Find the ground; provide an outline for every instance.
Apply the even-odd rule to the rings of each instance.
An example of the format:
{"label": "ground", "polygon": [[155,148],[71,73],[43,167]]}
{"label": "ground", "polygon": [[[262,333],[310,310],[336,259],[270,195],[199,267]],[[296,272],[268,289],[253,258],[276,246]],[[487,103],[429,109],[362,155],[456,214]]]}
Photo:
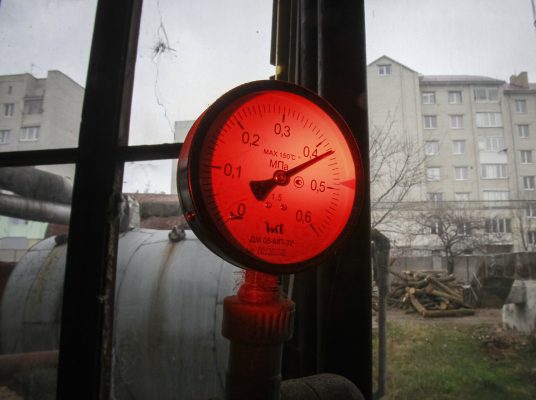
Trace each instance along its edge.
{"label": "ground", "polygon": [[[475,315],[457,318],[442,318],[426,319],[415,313],[409,314],[402,310],[389,309],[387,316],[387,371],[385,400],[406,399],[442,400],[446,399],[467,400],[474,399],[497,400],[523,400],[536,398],[536,339],[509,329],[502,329],[501,309],[477,309]],[[377,376],[376,352],[377,348],[377,330],[374,328],[374,376]]]}
{"label": "ground", "polygon": [[388,309],[387,316],[387,321],[398,322],[412,321],[416,323],[422,323],[428,325],[432,324],[443,325],[450,325],[452,324],[466,326],[470,325],[493,324],[502,324],[502,309],[484,309],[475,309],[475,314],[474,316],[434,318],[426,319],[415,313],[408,313],[404,310],[396,309]]}

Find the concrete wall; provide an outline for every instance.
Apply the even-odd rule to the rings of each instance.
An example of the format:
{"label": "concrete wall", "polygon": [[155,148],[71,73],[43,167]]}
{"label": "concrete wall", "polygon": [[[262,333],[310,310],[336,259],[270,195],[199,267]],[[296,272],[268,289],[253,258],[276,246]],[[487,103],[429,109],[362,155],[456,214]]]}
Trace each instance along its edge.
{"label": "concrete wall", "polygon": [[502,318],[504,326],[513,329],[515,329],[528,334],[536,332],[536,280],[516,280],[513,285],[510,295],[502,309]]}
{"label": "concrete wall", "polygon": [[[490,277],[501,277],[510,278],[514,280],[536,280],[536,252],[522,252],[518,253],[510,253],[490,255],[472,255],[455,257],[454,274],[458,280],[469,283],[475,275],[481,280]],[[436,261],[433,256],[427,257],[399,257],[391,259],[391,263],[390,269],[396,272],[400,272],[406,270],[423,270],[446,269],[446,261],[445,257],[437,257]],[[437,259],[440,259],[440,267],[439,267]]]}

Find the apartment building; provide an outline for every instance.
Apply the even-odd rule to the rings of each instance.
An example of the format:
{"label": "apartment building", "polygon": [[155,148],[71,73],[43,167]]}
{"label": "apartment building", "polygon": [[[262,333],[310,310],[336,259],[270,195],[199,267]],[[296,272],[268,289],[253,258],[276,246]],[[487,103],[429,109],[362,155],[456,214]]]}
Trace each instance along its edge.
{"label": "apartment building", "polygon": [[[411,140],[413,157],[423,159],[419,164],[422,174],[419,183],[414,185],[402,203],[396,204],[395,210],[389,218],[391,225],[405,226],[412,215],[424,212],[433,213],[434,208],[463,210],[482,222],[481,230],[487,241],[486,252],[532,250],[536,245],[536,132],[536,84],[530,84],[526,73],[511,77],[509,82],[489,77],[466,75],[423,75],[384,55],[368,65],[369,120],[372,134],[393,133],[400,139]],[[431,227],[415,241],[402,233],[392,232],[388,222],[378,226],[403,246],[427,247],[431,251],[442,246],[434,238],[438,227]],[[389,207],[383,200],[374,202],[390,184],[376,185],[372,185],[373,213],[380,213]],[[392,132],[386,132],[386,125]]]}
{"label": "apartment building", "polygon": [[[49,71],[46,78],[36,78],[30,74],[5,75],[0,77],[0,152],[73,147],[77,145],[84,90],[81,86],[60,71]],[[47,225],[46,223],[22,220],[0,216],[0,261],[17,261],[21,254],[34,243],[44,237]],[[52,165],[35,167],[70,178],[74,178],[74,165]]]}

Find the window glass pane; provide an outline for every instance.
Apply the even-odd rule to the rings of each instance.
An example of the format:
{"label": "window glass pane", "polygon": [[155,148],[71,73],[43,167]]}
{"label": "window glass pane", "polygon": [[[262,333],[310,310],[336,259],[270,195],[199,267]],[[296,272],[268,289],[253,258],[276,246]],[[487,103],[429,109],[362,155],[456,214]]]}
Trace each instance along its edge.
{"label": "window glass pane", "polygon": [[[33,167],[0,168],[0,354],[3,358],[3,371],[9,371],[0,384],[0,399],[55,399],[63,285],[74,165],[49,165]],[[77,147],[79,128],[97,0],[78,1],[2,0],[0,6],[0,152]]]}
{"label": "window glass pane", "polygon": [[0,152],[73,147],[77,146],[82,105],[96,5],[96,0],[80,1],[57,1],[51,2],[34,0],[28,1],[2,0],[0,8],[0,86]]}
{"label": "window glass pane", "polygon": [[428,155],[434,155],[439,153],[439,142],[437,141],[429,141],[425,142],[425,154]]}
{"label": "window glass pane", "polygon": [[[112,398],[120,399],[129,397],[134,392],[139,399],[198,399],[223,398],[224,379],[227,367],[229,342],[222,337],[223,297],[234,294],[241,275],[240,270],[223,261],[204,246],[188,227],[180,209],[177,193],[169,194],[170,181],[175,178],[177,160],[127,163],[123,191],[129,202],[129,228],[120,236],[117,265],[115,329],[113,371],[114,388]],[[159,169],[168,171],[163,180],[156,181],[152,178]]]}
{"label": "window glass pane", "polygon": [[274,74],[274,67],[270,65],[270,49],[272,13],[272,3],[260,0],[218,1],[204,0],[192,2],[185,0],[174,1],[166,0],[148,0],[143,2],[142,19],[138,45],[130,128],[129,144],[134,145],[171,142],[175,140],[177,123],[194,120],[215,100],[233,87],[254,80],[267,79]]}
{"label": "window glass pane", "polygon": [[9,356],[3,359],[3,380],[0,386],[0,399],[55,399],[63,283],[70,215],[74,165],[50,165],[34,167],[0,167],[0,357]]}
{"label": "window glass pane", "polygon": [[453,140],[453,154],[464,154],[465,152],[465,140]]}

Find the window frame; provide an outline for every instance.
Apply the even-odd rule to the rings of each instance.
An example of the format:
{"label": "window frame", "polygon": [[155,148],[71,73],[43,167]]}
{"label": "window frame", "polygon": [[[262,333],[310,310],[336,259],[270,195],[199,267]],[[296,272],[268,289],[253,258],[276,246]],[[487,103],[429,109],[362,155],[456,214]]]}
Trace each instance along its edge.
{"label": "window frame", "polygon": [[536,245],[536,230],[528,230],[527,233],[527,243],[530,245]]}
{"label": "window frame", "polygon": [[[456,90],[454,91],[448,91],[448,104],[455,105],[464,103],[463,102],[462,91]],[[458,100],[460,101],[452,101],[453,97],[456,100],[460,99]],[[454,95],[452,98],[451,95]]]}
{"label": "window frame", "polygon": [[[484,201],[509,201],[510,199],[510,192],[509,190],[505,190],[497,189],[499,190],[488,189],[484,189],[482,193],[482,197]],[[499,198],[491,199],[489,198],[492,193],[494,198],[495,197],[505,197],[503,198]],[[506,194],[506,196],[502,195]],[[500,194],[500,196],[497,195]]]}
{"label": "window frame", "polygon": [[[455,155],[461,155],[465,154],[466,146],[466,140],[464,139],[454,139],[456,140],[452,140],[452,154]],[[463,144],[460,146],[457,146],[458,142],[459,143]],[[461,146],[461,151],[460,152],[456,151],[460,149],[460,148]]]}
{"label": "window frame", "polygon": [[426,168],[426,180],[429,181],[437,181],[441,180],[441,167],[435,166],[431,166]]}
{"label": "window frame", "polygon": [[[438,116],[436,115],[423,115],[423,129],[426,130],[430,130],[437,129],[438,127]],[[428,124],[427,121],[431,123],[432,124]],[[426,126],[429,125],[431,126]]]}
{"label": "window frame", "polygon": [[453,129],[463,129],[465,128],[464,123],[464,115],[462,114],[453,114],[449,115],[450,124],[450,128]]}
{"label": "window frame", "polygon": [[[475,87],[473,93],[474,91],[474,99],[476,103],[498,103],[499,101],[499,88],[493,87]],[[484,91],[485,95],[483,99],[479,98],[477,94],[477,91]],[[493,96],[489,95],[493,92],[496,92],[496,98],[490,98]]]}
{"label": "window frame", "polygon": [[25,126],[21,128],[19,140],[21,142],[34,142],[39,140],[40,134],[40,126],[38,125],[34,125],[30,126]]}
{"label": "window frame", "polygon": [[455,192],[454,195],[455,201],[469,201],[470,199],[470,192]]}
{"label": "window frame", "polygon": [[[485,164],[481,164],[481,179],[508,179],[508,164],[494,163],[483,163]],[[487,175],[488,169],[487,171],[488,166],[490,168],[495,166],[496,170],[496,174],[491,174],[497,176],[487,176],[488,174]]]}
{"label": "window frame", "polygon": [[440,150],[439,141],[435,140],[430,140],[432,141],[425,141],[425,144],[424,149],[425,155],[430,156],[438,155]]}
{"label": "window frame", "polygon": [[522,139],[526,139],[530,137],[530,129],[529,124],[517,124],[517,133],[519,138]]}
{"label": "window frame", "polygon": [[495,153],[505,149],[505,141],[503,136],[485,136],[483,137],[482,137],[484,144],[484,152],[491,152]]}
{"label": "window frame", "polygon": [[522,178],[522,182],[523,190],[528,191],[532,191],[536,190],[536,177],[533,175],[526,175],[521,177]]}
{"label": "window frame", "polygon": [[[489,111],[484,111],[480,112],[476,112],[476,128],[498,128],[503,127],[503,121],[501,112]],[[481,120],[486,115],[485,121]],[[485,124],[481,124],[481,122],[485,122]],[[497,120],[497,116],[499,116],[498,121]]]}
{"label": "window frame", "polygon": [[[108,400],[111,386],[112,342],[114,308],[115,264],[117,253],[118,219],[109,217],[117,214],[118,195],[121,191],[124,162],[173,159],[180,153],[182,143],[140,146],[128,146],[128,131],[134,73],[142,5],[142,0],[127,0],[120,2],[98,0],[85,93],[78,148],[7,152],[1,154],[0,167],[63,164],[76,164],[65,275],[56,399]],[[345,1],[337,4],[343,15],[352,15],[333,27],[327,20],[318,25],[323,42],[317,46],[323,75],[318,88],[312,87],[335,106],[345,118],[361,147],[367,148],[367,118],[365,110],[355,110],[355,93],[364,93],[366,89],[366,67],[364,25],[364,2]],[[322,335],[328,357],[319,357],[326,368],[351,380],[367,398],[372,396],[371,373],[371,347],[370,288],[368,284],[359,288],[369,296],[349,296],[356,291],[354,287],[349,290],[341,283],[335,289],[345,293],[331,305],[352,315],[364,315],[360,321],[346,321],[339,327],[339,320],[326,314],[327,322],[333,329],[325,329]],[[331,260],[339,269],[338,281],[370,282],[370,203],[366,201],[355,228],[361,239],[357,245],[350,246]],[[300,24],[293,13],[277,10],[277,17],[289,17],[283,23],[296,28]],[[343,33],[356,38],[347,46],[336,46]],[[279,51],[284,52],[296,43],[289,43]],[[356,271],[355,261],[365,266]],[[365,176],[369,173],[365,157]],[[291,58],[298,53],[288,52]]]}
{"label": "window frame", "polygon": [[[436,99],[435,92],[433,91],[424,91],[426,92],[421,92],[421,101],[423,105],[435,105],[436,103]],[[424,100],[426,99],[427,101]]]}
{"label": "window frame", "polygon": [[[457,181],[464,181],[469,179],[469,167],[467,166],[455,166],[454,169],[454,179]],[[458,176],[460,171],[466,171],[460,175],[462,176],[460,177]]]}
{"label": "window frame", "polygon": [[536,203],[527,203],[526,208],[526,217],[529,218],[536,218]]}
{"label": "window frame", "polygon": [[11,143],[11,130],[9,129],[0,129],[0,145],[6,145]]}
{"label": "window frame", "polygon": [[378,75],[381,76],[388,76],[392,75],[392,64],[378,64]]}
{"label": "window frame", "polygon": [[8,118],[9,118],[13,117],[14,113],[15,104],[13,103],[5,103],[3,104],[4,108],[3,113],[3,117]]}
{"label": "window frame", "polygon": [[33,98],[28,98],[24,99],[23,110],[23,114],[27,115],[31,115],[42,114],[43,112],[43,102],[44,98],[42,97],[37,97]]}
{"label": "window frame", "polygon": [[527,112],[527,100],[525,99],[514,99],[514,113],[517,114],[526,114]]}
{"label": "window frame", "polygon": [[444,201],[443,200],[443,192],[428,192],[427,195],[428,201],[435,203]]}
{"label": "window frame", "polygon": [[486,218],[485,223],[485,229],[486,233],[491,234],[501,234],[512,233],[512,229],[511,218],[501,217],[495,217],[493,218]]}
{"label": "window frame", "polygon": [[533,152],[532,150],[522,149],[524,150],[519,150],[520,154],[520,163],[523,164],[532,164],[533,162]]}

